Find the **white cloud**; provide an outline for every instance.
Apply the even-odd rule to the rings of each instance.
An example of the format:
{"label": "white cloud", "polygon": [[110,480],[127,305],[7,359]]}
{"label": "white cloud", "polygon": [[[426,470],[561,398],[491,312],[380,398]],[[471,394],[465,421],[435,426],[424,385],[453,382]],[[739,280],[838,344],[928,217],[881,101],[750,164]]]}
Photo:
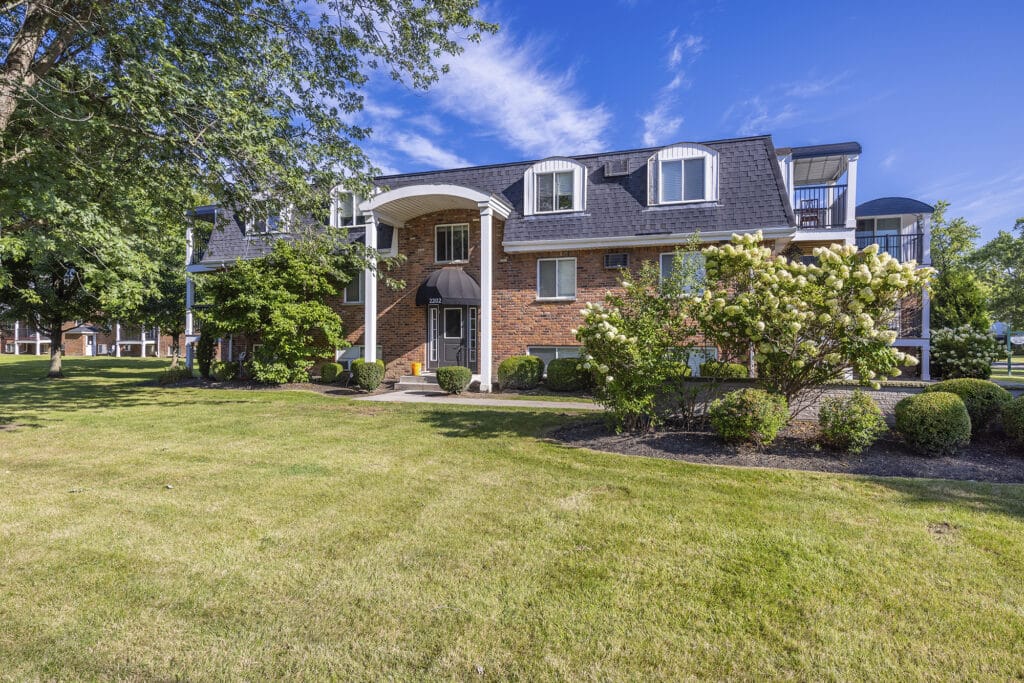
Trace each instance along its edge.
{"label": "white cloud", "polygon": [[685,56],[689,55],[691,64],[704,50],[705,46],[702,36],[684,35],[677,39],[678,29],[673,29],[669,34],[668,41],[669,47],[667,61],[669,71],[672,76],[671,80],[658,91],[653,107],[641,116],[644,125],[643,142],[644,146],[654,146],[667,143],[673,140],[684,122],[684,118],[673,111],[678,105],[677,91],[691,85],[681,67]]}
{"label": "white cloud", "polygon": [[738,103],[728,109],[724,118],[737,121],[736,134],[745,136],[772,132],[776,128],[797,118],[797,111],[791,103],[779,104],[777,108],[770,107],[761,96],[757,96]]}
{"label": "white cloud", "polygon": [[816,79],[812,78],[802,81],[790,83],[783,86],[785,96],[797,98],[809,98],[818,96],[827,93],[847,78],[849,74],[848,72],[843,72],[831,78],[823,79]]}
{"label": "white cloud", "polygon": [[895,152],[891,152],[880,162],[880,166],[884,169],[887,170],[891,169],[897,160],[898,156]]}
{"label": "white cloud", "polygon": [[444,110],[463,119],[489,128],[513,147],[528,155],[579,154],[603,149],[605,133],[612,117],[602,105],[588,106],[574,89],[572,70],[554,71],[544,67],[538,57],[546,53],[536,41],[516,42],[507,32],[484,38],[481,43],[465,45],[465,52],[451,62],[450,72],[442,77],[431,92]]}
{"label": "white cloud", "polygon": [[644,125],[643,144],[651,147],[671,141],[684,123],[683,116],[673,116],[670,111],[670,104],[666,102],[660,102],[657,106],[642,117]]}
{"label": "white cloud", "polygon": [[444,149],[425,137],[414,133],[396,132],[381,137],[380,142],[389,145],[420,163],[442,169],[468,166],[472,164],[453,152]]}

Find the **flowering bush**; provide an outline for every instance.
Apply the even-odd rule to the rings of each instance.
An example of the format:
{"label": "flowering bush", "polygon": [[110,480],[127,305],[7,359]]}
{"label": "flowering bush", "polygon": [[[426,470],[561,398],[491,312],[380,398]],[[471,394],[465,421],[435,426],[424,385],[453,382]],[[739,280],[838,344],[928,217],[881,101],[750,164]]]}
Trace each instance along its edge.
{"label": "flowering bush", "polygon": [[658,266],[646,262],[636,275],[624,270],[621,295],[607,292],[604,303],[588,303],[581,313],[584,323],[573,333],[583,346],[579,364],[593,376],[595,397],[609,410],[609,417],[617,430],[645,430],[660,423],[680,401],[666,401],[666,388],[678,387],[683,381],[680,363],[686,341],[697,332],[690,317],[694,297],[688,294],[694,275],[674,277],[662,281]]}
{"label": "flowering bush", "polygon": [[772,256],[770,249],[761,245],[763,235],[759,232],[733,236],[729,244],[704,249],[707,278],[717,285],[704,293],[696,310],[702,333],[719,347],[739,357],[747,348],[754,351],[759,381],[768,391],[785,396],[792,403],[803,392],[843,378],[851,370],[867,385],[878,387],[880,380],[900,374],[899,366],[916,364],[916,359],[890,346],[897,334],[888,328],[899,300],[926,287],[933,272],[910,263],[901,264],[873,244],[859,251],[853,246],[835,245],[814,249],[818,264],[806,264]]}
{"label": "flowering bush", "polygon": [[936,374],[944,378],[969,378],[988,379],[991,374],[991,363],[1005,358],[1005,353],[993,335],[974,329],[969,326],[955,328],[945,328],[934,330],[931,339],[931,349],[933,365]]}

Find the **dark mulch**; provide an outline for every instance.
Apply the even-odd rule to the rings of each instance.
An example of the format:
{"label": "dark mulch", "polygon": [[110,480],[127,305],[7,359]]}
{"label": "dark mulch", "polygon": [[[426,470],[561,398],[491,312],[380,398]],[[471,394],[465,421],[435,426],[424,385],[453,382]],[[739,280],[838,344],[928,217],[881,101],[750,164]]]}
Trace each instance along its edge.
{"label": "dark mulch", "polygon": [[996,430],[981,435],[967,448],[963,449],[954,456],[926,457],[914,454],[906,448],[895,434],[887,434],[866,452],[856,455],[840,453],[818,446],[816,425],[812,423],[797,423],[786,429],[770,447],[762,451],[750,446],[735,446],[724,444],[711,433],[696,431],[664,431],[641,435],[613,434],[602,421],[589,420],[570,424],[551,433],[550,438],[568,445],[624,454],[684,461],[693,463],[830,472],[889,477],[915,477],[1007,483],[1024,483],[1024,450]]}

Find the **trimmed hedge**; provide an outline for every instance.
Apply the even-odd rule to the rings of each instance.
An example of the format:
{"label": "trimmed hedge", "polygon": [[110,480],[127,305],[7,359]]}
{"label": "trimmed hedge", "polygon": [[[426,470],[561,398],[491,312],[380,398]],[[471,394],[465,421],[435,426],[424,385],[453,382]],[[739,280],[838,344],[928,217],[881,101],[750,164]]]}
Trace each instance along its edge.
{"label": "trimmed hedge", "polygon": [[193,378],[192,372],[186,367],[182,366],[175,368],[170,368],[161,373],[157,378],[157,384],[163,386],[172,385]]}
{"label": "trimmed hedge", "polygon": [[201,334],[196,346],[196,360],[200,376],[205,379],[211,379],[211,366],[213,362],[216,349],[216,338],[212,333],[208,332],[207,334]]}
{"label": "trimmed hedge", "polygon": [[321,368],[320,375],[321,381],[325,383],[333,383],[337,381],[345,371],[343,366],[338,363],[333,362],[324,364]]}
{"label": "trimmed hedge", "polygon": [[547,365],[547,375],[545,383],[548,388],[554,391],[579,391],[587,388],[590,382],[590,375],[581,368],[581,360],[574,358],[560,358],[551,360]]}
{"label": "trimmed hedge", "polygon": [[759,446],[766,446],[771,444],[788,421],[790,416],[787,402],[784,397],[758,389],[749,388],[730,392],[721,398],[712,402],[709,409],[709,415],[712,428],[724,441],[732,443],[752,443]]}
{"label": "trimmed hedge", "polygon": [[210,373],[216,381],[229,381],[235,379],[238,369],[236,364],[232,362],[220,361],[215,361],[211,364]]}
{"label": "trimmed hedge", "polygon": [[858,390],[847,396],[834,396],[823,399],[819,407],[819,423],[823,442],[830,447],[854,453],[859,453],[872,445],[888,429],[881,410],[872,398],[865,391]]}
{"label": "trimmed hedge", "polygon": [[498,377],[501,390],[512,389],[534,389],[540,384],[544,370],[544,363],[542,359],[536,356],[524,355],[526,356],[513,356],[506,359],[498,366]]}
{"label": "trimmed hedge", "polygon": [[436,372],[437,381],[441,389],[450,394],[459,394],[466,390],[471,382],[472,376],[470,369],[462,366],[447,366],[438,368]]}
{"label": "trimmed hedge", "polygon": [[1011,438],[1024,446],[1024,396],[1021,396],[1007,404],[1002,411],[1002,422],[1005,433]]}
{"label": "trimmed hedge", "polygon": [[954,393],[933,391],[907,397],[898,402],[895,408],[896,430],[911,447],[920,454],[929,455],[953,454],[958,448],[969,444],[971,436],[971,418],[961,398]]}
{"label": "trimmed hedge", "polygon": [[703,363],[700,367],[700,376],[719,379],[745,379],[749,377],[748,366],[738,363],[732,363],[713,360]]}
{"label": "trimmed hedge", "polygon": [[939,382],[925,389],[923,393],[940,392],[946,392],[955,394],[961,398],[971,419],[972,433],[975,436],[982,431],[992,422],[999,417],[1003,410],[1013,399],[1011,394],[1004,388],[990,381],[970,378],[959,378]]}
{"label": "trimmed hedge", "polygon": [[383,380],[385,373],[385,363],[380,359],[373,363],[366,363],[365,359],[360,358],[353,361],[351,365],[353,379],[357,387],[367,392],[371,392],[378,388]]}

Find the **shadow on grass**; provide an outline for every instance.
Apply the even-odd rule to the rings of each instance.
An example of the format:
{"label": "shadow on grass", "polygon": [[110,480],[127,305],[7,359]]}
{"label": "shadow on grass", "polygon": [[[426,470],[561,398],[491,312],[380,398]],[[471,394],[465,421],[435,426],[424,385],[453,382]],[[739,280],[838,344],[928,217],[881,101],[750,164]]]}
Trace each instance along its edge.
{"label": "shadow on grass", "polygon": [[1024,485],[1016,484],[1000,484],[944,480],[918,480],[879,478],[871,477],[870,482],[903,494],[911,505],[929,506],[936,505],[953,505],[977,512],[998,513],[1024,520]]}
{"label": "shadow on grass", "polygon": [[509,437],[542,437],[553,427],[579,418],[577,414],[559,412],[555,410],[532,411],[520,410],[472,409],[461,405],[446,409],[428,409],[422,413],[420,419],[443,436],[455,438],[466,438],[489,439]]}
{"label": "shadow on grass", "polygon": [[[152,382],[158,374],[170,365],[167,359],[114,358],[66,359],[64,366],[65,378],[47,379],[48,360],[33,359],[27,360],[5,358],[0,366],[0,424],[14,428],[43,426],[48,415],[88,410],[99,410],[114,407],[152,406],[157,404],[170,407],[195,404],[195,399],[171,400],[165,392],[155,391]],[[218,404],[239,402],[230,400],[206,399],[208,403]]]}

